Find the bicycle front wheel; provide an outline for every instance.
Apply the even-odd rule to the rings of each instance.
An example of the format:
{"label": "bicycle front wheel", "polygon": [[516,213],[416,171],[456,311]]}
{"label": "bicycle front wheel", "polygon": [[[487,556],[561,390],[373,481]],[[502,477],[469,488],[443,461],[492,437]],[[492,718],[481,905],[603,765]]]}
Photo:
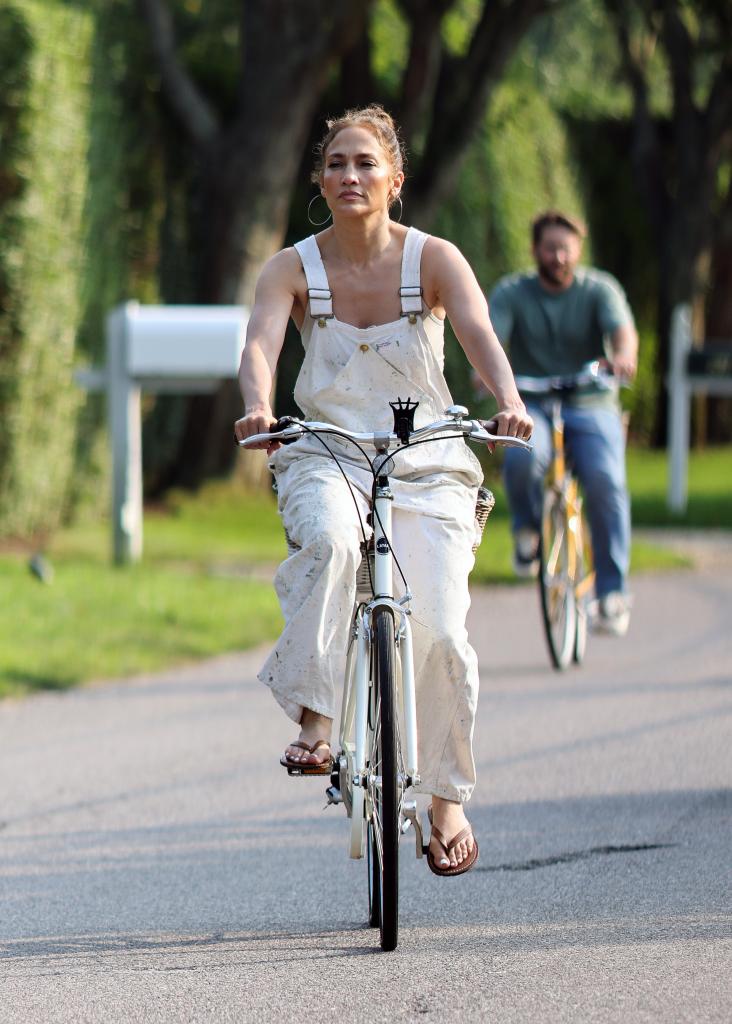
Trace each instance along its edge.
{"label": "bicycle front wheel", "polygon": [[399,774],[397,708],[396,703],[394,618],[389,608],[377,607],[374,612],[372,625],[373,689],[371,705],[371,744],[368,774],[369,779],[370,815],[368,832],[369,846],[369,866],[370,923],[379,925],[381,946],[385,950],[393,950],[398,943],[398,877],[399,819],[399,796],[401,789]]}
{"label": "bicycle front wheel", "polygon": [[592,551],[586,523],[582,514],[582,504],[578,503],[578,523],[576,533],[576,566],[575,593],[576,615],[577,620],[573,659],[576,664],[581,664],[585,656],[587,640],[590,601],[594,586],[595,575],[593,567]]}
{"label": "bicycle front wheel", "polygon": [[559,670],[565,669],[573,659],[577,625],[577,614],[575,598],[570,534],[565,505],[561,495],[553,491],[548,491],[545,497],[540,542],[540,570],[538,579],[541,599],[542,617],[549,651],[553,666]]}

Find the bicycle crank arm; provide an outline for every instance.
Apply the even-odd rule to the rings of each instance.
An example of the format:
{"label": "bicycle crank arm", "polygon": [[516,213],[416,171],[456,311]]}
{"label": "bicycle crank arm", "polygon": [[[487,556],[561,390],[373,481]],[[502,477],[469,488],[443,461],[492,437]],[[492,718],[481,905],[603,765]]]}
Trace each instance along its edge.
{"label": "bicycle crank arm", "polygon": [[421,859],[426,849],[424,846],[422,824],[417,810],[416,801],[403,801],[402,810],[405,820],[402,831],[406,831],[410,825],[414,828],[416,845],[416,856]]}

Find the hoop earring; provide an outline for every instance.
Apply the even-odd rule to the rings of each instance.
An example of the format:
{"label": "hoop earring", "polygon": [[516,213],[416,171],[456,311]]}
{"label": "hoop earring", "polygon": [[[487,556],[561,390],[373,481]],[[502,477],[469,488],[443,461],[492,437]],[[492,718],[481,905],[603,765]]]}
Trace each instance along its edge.
{"label": "hoop earring", "polygon": [[395,200],[393,205],[395,205],[398,200],[400,207],[399,216],[395,219],[396,223],[401,223],[403,212],[403,202],[401,196],[402,195],[398,195]]}
{"label": "hoop earring", "polygon": [[327,223],[333,214],[329,211],[327,217],[323,220],[319,222],[314,221],[311,216],[310,212],[312,205],[317,199],[324,198],[320,195],[315,195],[310,201],[307,208],[307,217],[310,224],[314,226],[321,226]]}

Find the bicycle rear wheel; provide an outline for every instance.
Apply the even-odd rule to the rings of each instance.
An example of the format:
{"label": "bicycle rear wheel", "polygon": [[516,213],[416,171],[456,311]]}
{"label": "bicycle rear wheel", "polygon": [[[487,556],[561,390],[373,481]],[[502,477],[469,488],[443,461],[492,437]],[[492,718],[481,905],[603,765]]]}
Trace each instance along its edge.
{"label": "bicycle rear wheel", "polygon": [[577,625],[577,612],[573,581],[570,565],[570,539],[565,506],[561,496],[554,491],[548,491],[545,496],[539,554],[540,562],[539,583],[543,623],[552,664],[557,670],[564,670],[574,657]]}
{"label": "bicycle rear wheel", "polygon": [[388,608],[377,607],[373,616],[373,685],[371,746],[368,773],[369,778],[370,818],[368,826],[370,923],[379,925],[381,947],[387,951],[396,948],[398,937],[398,860],[401,781],[399,777],[398,736],[395,677],[395,640],[393,615]]}

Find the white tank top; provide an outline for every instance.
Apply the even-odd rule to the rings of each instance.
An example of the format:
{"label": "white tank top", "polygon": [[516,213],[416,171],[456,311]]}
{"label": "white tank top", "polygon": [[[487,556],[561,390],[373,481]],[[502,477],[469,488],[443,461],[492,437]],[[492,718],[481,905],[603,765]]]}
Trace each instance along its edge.
{"label": "white tank top", "polygon": [[[393,322],[361,329],[337,319],[333,313],[332,293],[315,235],[295,244],[307,279],[309,301],[300,334],[306,352],[293,395],[305,419],[327,421],[357,432],[393,429],[393,413],[388,403],[400,398],[419,402],[414,421],[417,427],[443,417],[444,411],[453,401],[444,377],[444,322],[423,307],[421,283],[421,253],[428,236],[410,226],[405,239],[401,268],[401,317]],[[483,478],[478,460],[461,439],[425,443],[398,454],[394,460],[394,478],[406,480],[444,473],[459,474],[468,486],[478,486]],[[281,470],[302,453],[326,455],[318,441],[307,437],[276,452],[271,461],[274,469]],[[328,439],[329,446],[337,448],[339,458],[360,467],[364,463],[357,450],[347,443]]]}

